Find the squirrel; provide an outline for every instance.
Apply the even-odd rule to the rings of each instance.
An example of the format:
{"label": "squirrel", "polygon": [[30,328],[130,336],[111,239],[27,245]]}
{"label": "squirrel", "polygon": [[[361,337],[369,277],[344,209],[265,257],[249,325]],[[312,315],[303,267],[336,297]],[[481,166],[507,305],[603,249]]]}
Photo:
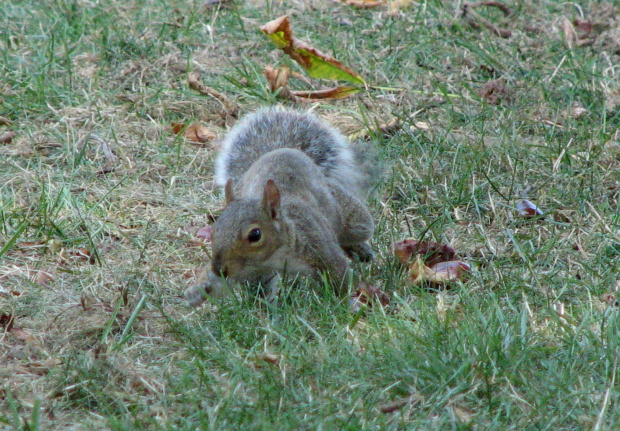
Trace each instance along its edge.
{"label": "squirrel", "polygon": [[225,208],[212,227],[212,260],[202,281],[185,291],[185,298],[191,306],[199,306],[207,296],[224,296],[228,282],[266,286],[268,292],[276,292],[278,282],[283,275],[317,276],[326,271],[337,294],[345,294],[350,258],[355,256],[362,262],[373,261],[374,254],[369,242],[374,230],[374,222],[365,202],[369,182],[364,167],[344,136],[322,120],[310,113],[277,107],[261,109],[238,122],[225,137],[215,163],[215,184],[225,189]]}

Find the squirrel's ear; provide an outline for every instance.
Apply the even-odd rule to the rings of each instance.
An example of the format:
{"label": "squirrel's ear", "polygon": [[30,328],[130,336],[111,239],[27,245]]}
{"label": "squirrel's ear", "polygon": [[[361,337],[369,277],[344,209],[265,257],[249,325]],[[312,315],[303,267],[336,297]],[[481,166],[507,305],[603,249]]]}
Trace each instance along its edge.
{"label": "squirrel's ear", "polygon": [[280,211],[280,201],[281,199],[280,192],[274,181],[271,179],[269,179],[265,186],[263,195],[262,206],[268,215],[272,220],[278,218]]}
{"label": "squirrel's ear", "polygon": [[232,179],[228,179],[225,186],[225,204],[227,205],[231,203],[235,198],[233,188],[233,184]]}

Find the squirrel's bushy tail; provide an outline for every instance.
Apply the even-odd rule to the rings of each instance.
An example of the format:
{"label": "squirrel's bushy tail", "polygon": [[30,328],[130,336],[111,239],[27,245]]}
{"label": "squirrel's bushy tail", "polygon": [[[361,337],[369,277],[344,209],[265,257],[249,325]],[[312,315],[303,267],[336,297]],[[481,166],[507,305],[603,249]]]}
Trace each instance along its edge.
{"label": "squirrel's bushy tail", "polygon": [[236,184],[251,165],[265,153],[282,148],[292,148],[301,150],[311,158],[322,170],[326,177],[333,179],[350,190],[365,194],[368,181],[364,177],[364,172],[358,164],[359,159],[353,152],[349,145],[348,139],[322,120],[311,114],[283,108],[276,107],[262,109],[245,117],[232,128],[223,141],[221,149],[216,161],[216,183],[223,187],[229,178]]}

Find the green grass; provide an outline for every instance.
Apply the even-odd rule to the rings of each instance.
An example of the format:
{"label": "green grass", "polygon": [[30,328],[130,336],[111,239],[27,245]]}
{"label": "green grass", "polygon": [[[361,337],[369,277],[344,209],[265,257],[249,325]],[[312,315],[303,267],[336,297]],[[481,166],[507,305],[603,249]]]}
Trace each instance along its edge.
{"label": "green grass", "polygon": [[[620,285],[620,170],[619,51],[612,38],[620,29],[620,10],[610,1],[586,1],[577,6],[549,0],[518,2],[511,19],[490,8],[476,8],[478,14],[514,34],[506,40],[483,28],[475,29],[454,14],[460,2],[414,2],[398,16],[389,17],[383,9],[359,9],[331,2],[236,2],[213,6],[191,1],[23,1],[0,4],[0,117],[0,133],[16,131],[14,140],[0,145],[0,422],[7,429],[611,429],[620,422],[617,367],[620,354],[620,319],[615,301]],[[187,72],[200,72],[202,82],[229,97],[243,114],[276,101],[262,76],[265,65],[293,65],[260,34],[261,24],[289,12],[295,34],[359,72],[374,89],[349,100],[317,104],[315,111],[349,134],[398,118],[403,126],[393,135],[370,134],[387,170],[370,202],[377,226],[373,244],[379,258],[370,266],[357,265],[355,278],[381,287],[392,296],[391,305],[356,316],[324,286],[303,279],[285,289],[273,304],[244,291],[226,301],[188,310],[180,296],[209,258],[210,248],[190,234],[220,210],[223,199],[212,188],[214,146],[197,146],[170,132],[171,123],[200,122],[221,135],[233,123],[217,100],[197,94],[187,86]],[[419,238],[451,245],[474,268],[469,278],[440,293],[411,286],[389,250],[394,240]],[[591,44],[577,47],[567,38],[563,22],[581,18],[594,22]],[[544,220],[522,219],[514,208],[525,197],[546,212]],[[480,94],[490,80],[500,80],[506,90],[496,105]],[[106,155],[101,140],[118,158]],[[309,88],[297,79],[294,88]]]}

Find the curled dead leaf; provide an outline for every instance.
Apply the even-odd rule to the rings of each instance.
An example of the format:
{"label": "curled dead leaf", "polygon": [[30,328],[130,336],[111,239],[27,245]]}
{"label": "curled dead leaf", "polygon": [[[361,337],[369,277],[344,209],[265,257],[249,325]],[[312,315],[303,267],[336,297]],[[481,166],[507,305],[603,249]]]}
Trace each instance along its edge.
{"label": "curled dead leaf", "polygon": [[207,242],[210,242],[212,233],[211,226],[206,226],[197,230],[195,236],[202,239]]}
{"label": "curled dead leaf", "polygon": [[9,131],[2,133],[0,136],[0,144],[7,144],[11,143],[13,139],[16,135],[16,132],[14,131]]}
{"label": "curled dead leaf", "polygon": [[264,71],[270,90],[280,98],[290,100],[297,102],[312,102],[318,100],[335,100],[347,98],[361,91],[359,88],[350,86],[342,86],[323,90],[307,91],[295,91],[291,90],[287,87],[289,78],[291,74],[289,69],[285,67],[278,68],[274,68],[270,66],[266,66]]}
{"label": "curled dead leaf", "polygon": [[394,243],[392,247],[393,252],[402,264],[406,265],[410,262],[412,258],[422,257],[422,262],[428,266],[432,266],[438,263],[453,260],[457,252],[450,246],[433,242],[425,241],[419,241],[412,239],[406,239]]}
{"label": "curled dead leaf", "polygon": [[528,200],[524,199],[517,203],[516,208],[520,216],[527,218],[539,217],[545,214],[534,204]]}
{"label": "curled dead leaf", "polygon": [[353,314],[359,312],[362,307],[370,307],[374,304],[378,303],[384,307],[390,304],[390,296],[378,287],[361,282],[356,292],[351,295],[349,302],[350,309]]}
{"label": "curled dead leaf", "polygon": [[183,136],[189,141],[191,142],[203,144],[215,139],[216,135],[208,129],[203,125],[199,123],[193,123],[183,132]]}
{"label": "curled dead leaf", "polygon": [[288,16],[284,15],[267,23],[261,27],[261,31],[268,37],[277,48],[281,49],[303,67],[310,77],[322,79],[343,80],[357,84],[365,84],[364,79],[360,75],[330,56],[323,53],[310,45],[295,38],[293,34]]}
{"label": "curled dead leaf", "polygon": [[425,270],[426,281],[433,284],[443,284],[459,280],[464,280],[465,276],[471,272],[471,268],[467,263],[460,261],[448,261],[446,262],[441,262]]}
{"label": "curled dead leaf", "polygon": [[287,87],[290,74],[290,70],[288,67],[284,67],[274,68],[269,65],[265,67],[264,72],[266,78],[270,89],[272,93],[276,93],[280,91],[278,94],[281,98],[290,98],[290,92]]}

